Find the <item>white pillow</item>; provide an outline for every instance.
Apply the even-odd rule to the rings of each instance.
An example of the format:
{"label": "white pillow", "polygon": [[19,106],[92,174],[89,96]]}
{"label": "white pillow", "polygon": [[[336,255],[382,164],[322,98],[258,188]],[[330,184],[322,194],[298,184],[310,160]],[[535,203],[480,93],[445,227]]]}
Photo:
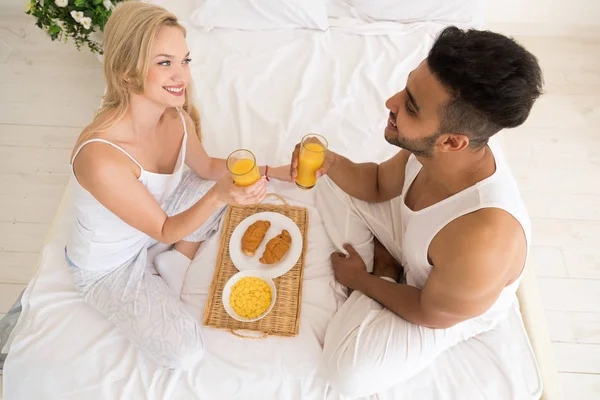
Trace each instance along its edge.
{"label": "white pillow", "polygon": [[393,21],[405,23],[425,21],[439,21],[461,23],[470,23],[474,25],[480,24],[483,18],[484,0],[330,0],[330,12],[333,8],[331,3],[336,4],[339,9],[340,2],[346,3],[352,8],[360,14],[373,20],[384,21]]}
{"label": "white pillow", "polygon": [[323,30],[328,29],[326,4],[326,0],[198,0],[197,5],[192,15],[191,20],[194,25],[199,28],[230,28],[242,30],[262,30],[300,28]]}

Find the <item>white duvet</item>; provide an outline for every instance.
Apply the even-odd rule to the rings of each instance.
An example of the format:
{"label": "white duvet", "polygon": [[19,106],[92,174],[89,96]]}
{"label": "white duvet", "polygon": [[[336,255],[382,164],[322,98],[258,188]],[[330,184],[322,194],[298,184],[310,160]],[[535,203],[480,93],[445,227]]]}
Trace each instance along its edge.
{"label": "white duvet", "polygon": [[[309,229],[299,336],[292,338],[271,337],[260,340],[241,339],[228,332],[204,327],[206,356],[188,373],[170,372],[148,364],[127,340],[103,317],[86,304],[74,290],[63,260],[64,242],[73,217],[68,197],[54,227],[53,234],[44,248],[40,268],[23,297],[24,310],[14,334],[4,373],[4,395],[7,400],[87,399],[338,399],[318,373],[321,347],[328,321],[345,297],[333,278],[328,258],[333,249],[314,205],[313,193],[300,191],[290,184],[272,183],[270,190],[284,196],[291,203],[309,208]],[[387,113],[383,102],[404,86],[408,74],[426,55],[441,25],[425,23],[406,26],[389,24],[331,29],[325,32],[295,30],[270,32],[244,32],[225,30],[202,32],[189,28],[188,40],[193,60],[193,74],[202,121],[204,144],[210,154],[223,157],[236,148],[251,148],[260,162],[274,165],[289,162],[290,151],[304,133],[317,132],[326,135],[332,149],[356,161],[382,161],[397,151],[382,139]],[[406,383],[372,398],[387,399],[524,399],[539,398],[542,386],[516,304],[513,314],[496,329],[458,345],[441,355],[433,365]],[[187,276],[182,299],[201,320],[215,264],[220,235],[204,243]]]}

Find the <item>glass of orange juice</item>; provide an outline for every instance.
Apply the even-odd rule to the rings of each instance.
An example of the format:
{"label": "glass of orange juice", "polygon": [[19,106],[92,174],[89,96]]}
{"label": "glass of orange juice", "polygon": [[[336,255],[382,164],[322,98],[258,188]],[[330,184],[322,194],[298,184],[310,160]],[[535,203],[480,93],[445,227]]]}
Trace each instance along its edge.
{"label": "glass of orange juice", "polygon": [[238,186],[249,186],[260,180],[260,175],[254,154],[246,149],[239,149],[230,154],[226,161],[227,167],[233,179]]}
{"label": "glass of orange juice", "polygon": [[316,134],[308,134],[303,137],[299,154],[298,165],[298,174],[296,180],[296,185],[302,189],[310,189],[315,186],[317,179],[315,175],[316,171],[322,167],[325,157],[328,144],[327,140],[323,136]]}

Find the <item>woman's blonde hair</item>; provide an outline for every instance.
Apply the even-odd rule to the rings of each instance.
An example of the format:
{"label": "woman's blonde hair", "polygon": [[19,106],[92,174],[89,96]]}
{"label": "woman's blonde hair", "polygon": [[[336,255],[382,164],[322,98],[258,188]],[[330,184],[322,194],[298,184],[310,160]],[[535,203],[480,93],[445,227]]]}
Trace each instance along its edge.
{"label": "woman's blonde hair", "polygon": [[[186,36],[186,30],[178,21],[176,16],[159,6],[135,1],[120,3],[113,12],[105,27],[104,34],[104,72],[106,83],[106,91],[99,109],[92,123],[86,127],[78,138],[75,149],[95,132],[106,131],[121,119],[128,110],[130,101],[130,93],[142,94],[145,90],[145,83],[155,42],[156,37],[160,29],[165,26],[178,27]],[[193,103],[192,81],[185,89],[185,101],[183,108],[191,117],[195,126],[197,134],[200,135],[200,117],[199,112]]]}

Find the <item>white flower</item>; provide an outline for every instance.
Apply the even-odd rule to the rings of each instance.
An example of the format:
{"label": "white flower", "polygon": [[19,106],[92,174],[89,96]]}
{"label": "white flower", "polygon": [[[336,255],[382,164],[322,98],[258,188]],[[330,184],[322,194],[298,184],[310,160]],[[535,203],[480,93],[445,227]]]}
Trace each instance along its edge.
{"label": "white flower", "polygon": [[65,22],[62,22],[64,21],[58,19],[54,19],[53,22],[63,30],[65,30],[66,26]]}
{"label": "white flower", "polygon": [[68,5],[69,1],[70,0],[54,0],[55,4],[59,7],[66,7]]}
{"label": "white flower", "polygon": [[91,27],[91,22],[92,22],[91,18],[87,17],[83,17],[80,22],[82,26],[86,29],[90,29]]}
{"label": "white flower", "polygon": [[111,10],[115,8],[114,4],[110,1],[112,0],[104,0],[103,3],[103,4],[107,10]]}
{"label": "white flower", "polygon": [[84,18],[84,13],[81,11],[71,11],[71,15],[76,22],[81,23],[82,18]]}

